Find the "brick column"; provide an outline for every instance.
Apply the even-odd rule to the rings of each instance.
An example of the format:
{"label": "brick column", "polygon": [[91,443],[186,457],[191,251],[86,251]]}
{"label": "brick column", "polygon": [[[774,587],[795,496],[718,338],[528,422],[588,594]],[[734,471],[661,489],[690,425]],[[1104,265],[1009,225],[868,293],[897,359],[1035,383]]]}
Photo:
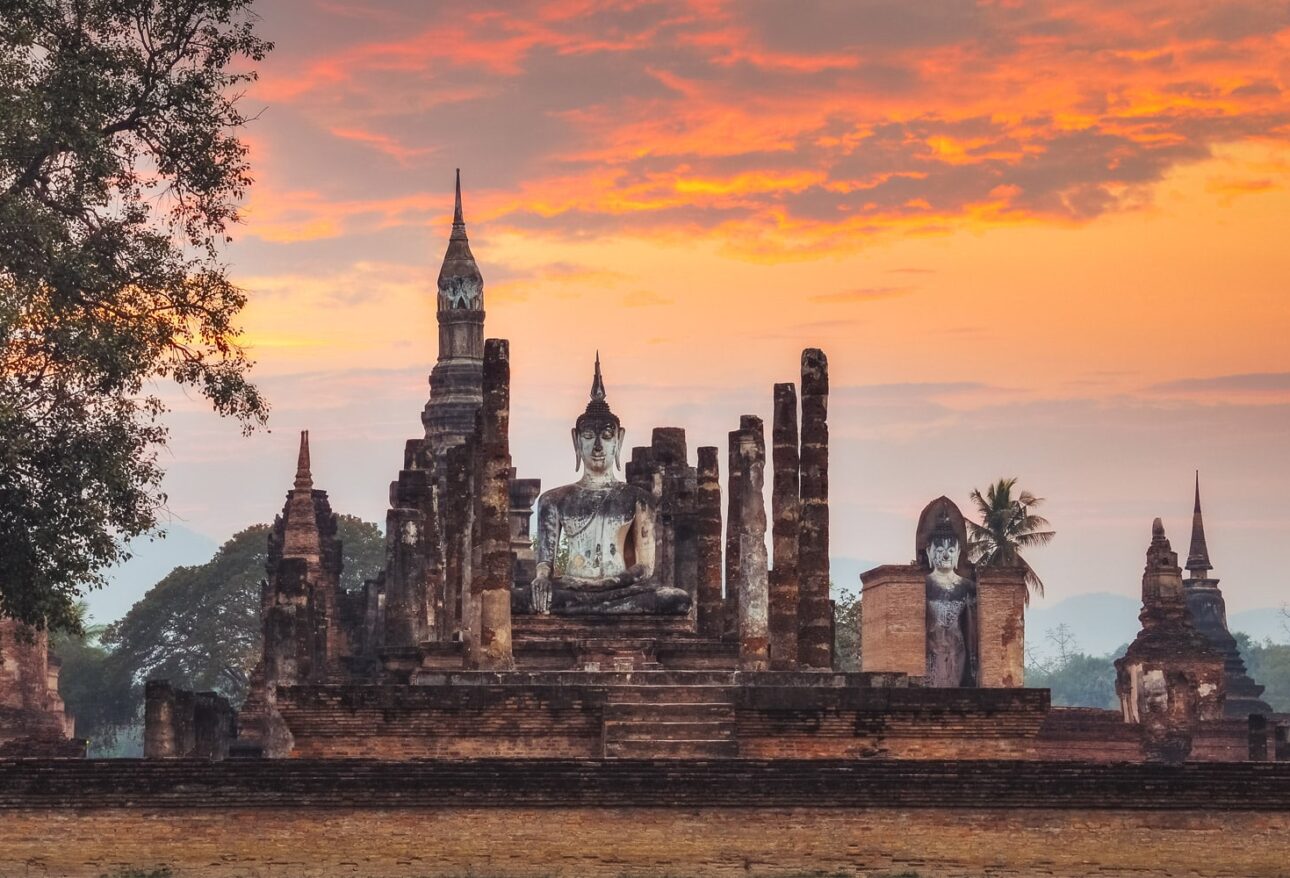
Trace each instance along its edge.
{"label": "brick column", "polygon": [[473,663],[476,668],[493,670],[513,668],[511,615],[510,486],[511,461],[509,453],[509,346],[507,340],[489,339],[485,343],[483,371],[483,406],[480,412],[478,441],[479,479],[476,493],[480,515],[479,526],[481,567],[475,579],[479,586],[480,634]]}
{"label": "brick column", "polygon": [[830,669],[833,663],[832,614],[829,590],[828,431],[827,420],[828,380],[827,359],[820,349],[811,348],[803,351],[801,386],[800,520],[798,565],[800,588],[799,611],[799,661],[805,668]]}
{"label": "brick column", "polygon": [[740,573],[740,554],[737,523],[739,519],[742,500],[741,494],[742,484],[740,472],[740,462],[736,438],[738,433],[733,431],[728,439],[727,502],[724,563],[725,581],[723,636],[737,635]]}
{"label": "brick column", "polygon": [[698,448],[697,497],[697,539],[698,569],[697,601],[698,629],[705,637],[721,637],[724,626],[724,613],[722,599],[722,536],[721,497],[718,447],[707,446]]}
{"label": "brick column", "polygon": [[730,441],[737,451],[740,475],[740,510],[734,524],[739,546],[739,610],[738,623],[740,663],[741,670],[762,671],[768,669],[768,586],[767,555],[765,542],[766,518],[763,494],[765,459],[764,430],[760,418],[745,416],[741,421],[741,429],[730,434]]}
{"label": "brick column", "polygon": [[773,443],[772,535],[774,565],[769,582],[769,629],[770,637],[769,658],[771,670],[787,670],[796,668],[798,663],[798,614],[799,592],[798,572],[799,506],[799,468],[797,402],[795,386],[791,383],[781,383],[774,386]]}

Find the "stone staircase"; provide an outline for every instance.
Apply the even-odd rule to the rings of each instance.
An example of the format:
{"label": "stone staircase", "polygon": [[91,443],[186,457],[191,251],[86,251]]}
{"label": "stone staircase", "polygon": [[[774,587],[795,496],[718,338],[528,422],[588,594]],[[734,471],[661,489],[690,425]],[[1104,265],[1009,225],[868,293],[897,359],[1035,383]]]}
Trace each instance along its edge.
{"label": "stone staircase", "polygon": [[624,685],[611,687],[604,715],[604,754],[605,758],[646,759],[672,758],[681,759],[729,758],[738,756],[738,744],[735,735],[735,716],[732,686],[708,683],[676,685]]}

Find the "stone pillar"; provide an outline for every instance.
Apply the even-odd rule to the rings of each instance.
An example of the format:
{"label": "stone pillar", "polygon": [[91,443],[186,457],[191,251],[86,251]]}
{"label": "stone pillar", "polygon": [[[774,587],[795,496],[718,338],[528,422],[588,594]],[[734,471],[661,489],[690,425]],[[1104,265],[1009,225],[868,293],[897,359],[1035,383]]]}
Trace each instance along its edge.
{"label": "stone pillar", "polygon": [[428,555],[423,514],[416,508],[396,507],[387,510],[387,588],[386,592],[384,645],[388,649],[413,647],[428,638],[428,573],[426,566]]}
{"label": "stone pillar", "polygon": [[774,386],[773,441],[772,535],[774,567],[769,579],[769,661],[772,670],[788,670],[798,667],[798,615],[799,593],[798,573],[799,505],[799,470],[797,400],[795,386],[791,383],[781,383]]}
{"label": "stone pillar", "polygon": [[145,714],[144,759],[172,758],[178,756],[174,722],[175,700],[175,691],[167,680],[148,680],[145,685]]}
{"label": "stone pillar", "polygon": [[1018,688],[1024,686],[1024,610],[1027,593],[1024,569],[1017,567],[977,567],[978,666],[977,685],[986,688]]}
{"label": "stone pillar", "polygon": [[768,566],[765,540],[766,518],[763,493],[765,460],[764,430],[759,418],[745,416],[741,421],[742,429],[730,433],[730,441],[737,451],[741,480],[739,513],[733,524],[739,542],[739,614],[738,621],[740,669],[748,671],[765,671],[769,663],[768,608]]}
{"label": "stone pillar", "polygon": [[801,362],[801,399],[800,516],[798,568],[800,593],[799,606],[799,662],[805,668],[829,670],[833,663],[833,622],[830,595],[828,477],[828,431],[827,420],[828,380],[827,359],[820,349],[811,348],[803,351]]}
{"label": "stone pillar", "polygon": [[509,452],[509,346],[506,340],[490,339],[485,342],[483,374],[484,397],[478,440],[479,479],[477,492],[480,514],[479,527],[481,568],[474,579],[479,585],[480,636],[472,663],[478,669],[498,670],[513,668],[511,612],[511,585],[513,577],[510,543],[510,484],[511,460]]}
{"label": "stone pillar", "polygon": [[699,632],[706,637],[719,638],[724,628],[724,614],[722,598],[722,534],[721,497],[718,447],[706,446],[698,448],[697,495],[697,622]]}
{"label": "stone pillar", "polygon": [[651,450],[659,484],[659,492],[656,519],[657,548],[655,558],[656,581],[662,586],[686,588],[691,595],[692,605],[695,597],[693,578],[686,582],[679,569],[687,550],[694,548],[685,542],[693,536],[687,530],[687,524],[692,526],[692,522],[687,521],[686,506],[694,493],[687,484],[688,469],[688,452],[684,428],[655,427],[651,436]]}
{"label": "stone pillar", "polygon": [[541,481],[537,479],[517,479],[512,468],[510,486],[510,526],[511,548],[514,561],[514,585],[526,586],[536,577],[536,563],[531,532],[531,522],[534,504],[541,491]]}
{"label": "stone pillar", "polygon": [[732,432],[729,437],[727,479],[727,501],[724,566],[725,570],[725,584],[723,637],[737,637],[740,570],[740,556],[738,526],[742,500],[742,482],[737,437],[737,432]]}
{"label": "stone pillar", "polygon": [[861,671],[868,673],[900,673],[922,678],[926,673],[926,574],[917,564],[909,565],[885,565],[862,572]]}
{"label": "stone pillar", "polygon": [[445,473],[442,505],[444,570],[444,596],[445,610],[444,639],[468,640],[470,609],[470,594],[472,507],[470,492],[470,469],[471,453],[469,445],[457,445],[445,452]]}

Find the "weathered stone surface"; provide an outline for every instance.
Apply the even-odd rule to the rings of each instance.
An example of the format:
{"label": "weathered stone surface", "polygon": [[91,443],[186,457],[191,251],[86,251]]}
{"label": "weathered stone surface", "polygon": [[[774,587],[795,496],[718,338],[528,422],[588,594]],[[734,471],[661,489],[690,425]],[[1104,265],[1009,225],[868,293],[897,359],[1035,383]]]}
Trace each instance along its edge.
{"label": "weathered stone surface", "polygon": [[479,419],[480,430],[475,440],[479,465],[477,487],[480,515],[478,524],[481,543],[481,569],[476,573],[475,588],[479,600],[480,636],[472,657],[473,666],[480,669],[499,670],[513,667],[511,616],[512,560],[510,542],[510,475],[512,471],[509,449],[510,364],[508,341],[490,338],[485,344],[483,371],[484,400]]}
{"label": "weathered stone surface", "polygon": [[799,662],[805,668],[830,669],[833,662],[833,619],[829,588],[829,492],[828,469],[829,459],[827,411],[829,389],[827,359],[821,350],[812,348],[803,351],[801,363],[801,409],[799,572]]}
{"label": "weathered stone surface", "polygon": [[1189,576],[1183,579],[1184,592],[1190,617],[1194,625],[1223,657],[1226,695],[1224,709],[1226,716],[1243,718],[1251,714],[1270,715],[1273,709],[1261,698],[1264,688],[1249,676],[1238,646],[1227,625],[1225,601],[1217,579],[1210,575],[1212,569],[1204,529],[1199,490],[1199,477],[1197,473],[1196,480],[1192,535],[1186,568]]}
{"label": "weathered stone surface", "polygon": [[798,665],[798,607],[800,598],[798,576],[798,545],[800,525],[799,470],[799,445],[796,388],[791,382],[774,385],[773,441],[772,532],[773,566],[769,581],[769,663],[773,670],[790,670]]}
{"label": "weathered stone surface", "polygon": [[719,465],[719,449],[711,445],[698,448],[697,489],[696,507],[697,517],[697,572],[698,630],[705,636],[718,639],[723,633],[725,620],[722,592],[722,538],[721,495]]}
{"label": "weathered stone surface", "polygon": [[43,756],[84,756],[86,741],[75,737],[75,719],[66,709],[59,692],[61,664],[50,649],[47,631],[31,629],[8,617],[0,617],[0,757]]}
{"label": "weathered stone surface", "polygon": [[740,669],[760,671],[769,667],[768,594],[768,567],[765,538],[766,534],[766,518],[763,493],[765,461],[765,438],[761,419],[745,415],[741,420],[741,429],[730,433],[729,440],[737,458],[740,483],[737,492],[741,499],[738,515],[730,523],[736,534],[739,546],[738,623]]}
{"label": "weathered stone surface", "polygon": [[[527,595],[522,590],[514,596],[519,611],[568,615],[688,614],[692,600],[689,593],[669,583],[676,569],[661,570],[658,556],[657,515],[663,496],[663,465],[652,461],[652,450],[635,453],[630,483],[624,484],[615,477],[626,432],[619,419],[610,409],[597,355],[589,403],[570,433],[577,464],[584,471],[580,481],[546,491],[539,499],[537,538],[537,574]],[[568,546],[568,562],[563,570],[558,569],[557,553],[562,541]],[[640,487],[647,478],[653,491]]]}
{"label": "weathered stone surface", "polygon": [[944,495],[928,504],[921,513],[917,529],[916,559],[925,576],[926,628],[926,681],[928,685],[940,687],[973,686],[978,685],[979,647],[976,571],[967,558],[966,523],[957,506]]}
{"label": "weathered stone surface", "polygon": [[476,413],[483,403],[484,309],[483,304],[483,279],[469,245],[461,203],[460,171],[457,173],[454,222],[438,279],[437,316],[439,327],[438,360],[430,375],[430,397],[422,416],[426,439],[436,460],[442,460],[448,448],[464,443],[473,431]]}
{"label": "weathered stone surface", "polygon": [[514,560],[514,584],[518,585],[531,582],[536,573],[536,557],[533,548],[531,519],[534,511],[534,504],[541,492],[541,481],[537,479],[519,479],[512,468],[510,486],[510,531],[511,549]]}
{"label": "weathered stone surface", "polygon": [[1217,719],[1223,715],[1224,687],[1223,658],[1192,624],[1187,608],[1176,552],[1172,551],[1160,520],[1155,519],[1142,582],[1143,607],[1139,617],[1143,627],[1122,658],[1116,659],[1116,688],[1125,722],[1139,724],[1144,757],[1150,761],[1181,762],[1189,757],[1196,732],[1201,721]]}
{"label": "weathered stone surface", "polygon": [[243,745],[280,757],[290,749],[290,738],[275,710],[277,687],[325,679],[343,672],[343,660],[352,654],[354,644],[363,642],[362,615],[351,619],[353,630],[342,624],[339,581],[343,565],[342,546],[326,492],[313,488],[308,431],[302,431],[294,485],[269,535],[265,579],[262,585],[263,656],[252,674],[250,690],[241,711],[240,736]]}
{"label": "weathered stone surface", "polygon": [[237,733],[236,713],[227,699],[212,692],[195,692],[174,688],[165,680],[149,680],[145,686],[145,713],[144,756],[149,759],[176,758],[219,761],[226,758]]}
{"label": "weathered stone surface", "polygon": [[926,573],[916,564],[880,566],[862,573],[862,670],[868,673],[901,673],[920,678],[926,674]]}
{"label": "weathered stone surface", "polygon": [[1024,613],[1027,595],[1024,569],[983,567],[977,569],[978,687],[1009,688],[1024,686],[1025,640]]}

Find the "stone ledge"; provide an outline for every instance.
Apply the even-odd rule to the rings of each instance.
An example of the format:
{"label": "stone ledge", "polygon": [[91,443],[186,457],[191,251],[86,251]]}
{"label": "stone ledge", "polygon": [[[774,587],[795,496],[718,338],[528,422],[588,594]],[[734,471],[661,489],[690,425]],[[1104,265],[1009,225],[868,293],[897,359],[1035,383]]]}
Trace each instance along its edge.
{"label": "stone ledge", "polygon": [[993,761],[711,760],[432,760],[405,762],[296,759],[213,763],[189,760],[0,760],[0,809],[148,809],[193,810],[236,807],[387,808],[646,807],[650,808],[755,807],[906,809],[910,808],[1201,811],[1290,812],[1290,764],[1252,763],[1164,765]]}

